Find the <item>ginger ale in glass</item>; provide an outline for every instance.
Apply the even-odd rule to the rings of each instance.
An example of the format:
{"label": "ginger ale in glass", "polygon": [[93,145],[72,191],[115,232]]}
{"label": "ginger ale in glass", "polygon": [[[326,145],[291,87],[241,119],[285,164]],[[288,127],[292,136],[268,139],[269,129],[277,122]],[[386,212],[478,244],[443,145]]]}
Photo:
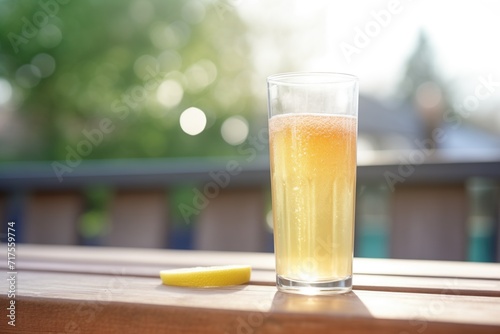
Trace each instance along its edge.
{"label": "ginger ale in glass", "polygon": [[277,282],[278,290],[304,294],[328,294],[349,292],[352,288],[352,270],[355,208],[358,81],[355,76],[333,73],[285,73],[268,77],[270,152],[272,199]]}

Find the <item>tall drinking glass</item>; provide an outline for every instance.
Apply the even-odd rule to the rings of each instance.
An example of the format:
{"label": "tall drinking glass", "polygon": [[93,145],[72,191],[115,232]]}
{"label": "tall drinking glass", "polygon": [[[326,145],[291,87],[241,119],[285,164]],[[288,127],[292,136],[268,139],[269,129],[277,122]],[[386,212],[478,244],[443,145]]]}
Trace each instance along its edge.
{"label": "tall drinking glass", "polygon": [[352,288],[352,269],[354,233],[358,96],[358,79],[353,75],[334,73],[286,73],[268,76],[268,97],[270,144],[270,158],[277,284],[280,291],[304,294],[328,294],[349,292]]}

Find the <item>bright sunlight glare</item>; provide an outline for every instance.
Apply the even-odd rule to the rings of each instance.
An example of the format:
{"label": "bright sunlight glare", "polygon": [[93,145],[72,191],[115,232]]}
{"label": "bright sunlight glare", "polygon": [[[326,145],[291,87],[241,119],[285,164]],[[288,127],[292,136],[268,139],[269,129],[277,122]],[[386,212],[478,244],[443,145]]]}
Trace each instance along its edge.
{"label": "bright sunlight glare", "polygon": [[238,116],[232,116],[224,121],[221,127],[221,134],[224,140],[231,145],[239,145],[245,141],[249,133],[249,128],[248,123],[244,117]]}
{"label": "bright sunlight glare", "polygon": [[187,134],[194,136],[200,134],[205,128],[207,123],[207,119],[205,113],[201,110],[194,107],[190,107],[182,112],[180,119],[180,125],[182,130]]}

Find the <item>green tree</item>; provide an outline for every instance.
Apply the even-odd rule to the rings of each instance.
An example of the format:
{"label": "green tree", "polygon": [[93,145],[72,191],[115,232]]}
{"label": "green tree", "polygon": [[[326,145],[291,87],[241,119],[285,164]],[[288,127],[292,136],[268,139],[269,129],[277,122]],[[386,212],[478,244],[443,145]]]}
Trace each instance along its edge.
{"label": "green tree", "polygon": [[444,114],[451,106],[448,85],[444,83],[436,66],[435,55],[427,36],[421,31],[415,50],[409,58],[407,62],[405,74],[401,85],[399,95],[407,102],[413,104],[418,115],[422,122],[423,130],[423,136],[431,140],[434,148],[438,147],[434,137],[435,129],[441,126]]}
{"label": "green tree", "polygon": [[[236,114],[245,116],[251,124],[253,99],[250,93],[250,79],[251,67],[244,26],[234,6],[222,2],[191,0],[159,0],[139,1],[135,0],[81,1],[44,0],[39,2],[24,0],[0,1],[0,77],[12,87],[12,97],[8,103],[0,106],[0,113],[9,114],[9,121],[21,124],[20,142],[15,152],[0,151],[0,160],[63,160],[71,149],[87,153],[81,155],[87,159],[195,156],[236,154],[236,148],[224,142],[220,134],[220,126],[226,117]],[[179,116],[188,107],[196,107],[204,111],[207,117],[207,128],[197,136],[191,136],[183,132],[179,125]],[[12,137],[0,136],[0,146],[12,145]],[[92,147],[81,146],[84,140],[92,142]]]}
{"label": "green tree", "polygon": [[406,100],[411,102],[415,99],[415,95],[419,86],[428,82],[432,82],[443,89],[445,86],[436,67],[434,51],[428,37],[424,32],[420,32],[415,50],[413,52],[410,56],[406,64],[406,68],[402,83],[399,87],[401,96]]}

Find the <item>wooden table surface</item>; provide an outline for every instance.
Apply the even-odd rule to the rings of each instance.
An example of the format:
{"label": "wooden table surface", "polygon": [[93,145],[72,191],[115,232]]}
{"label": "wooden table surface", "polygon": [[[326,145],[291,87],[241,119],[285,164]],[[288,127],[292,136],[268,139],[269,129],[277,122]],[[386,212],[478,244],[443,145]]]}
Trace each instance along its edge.
{"label": "wooden table surface", "polygon": [[[215,252],[62,246],[49,246],[18,244],[16,250],[15,327],[8,325],[9,283],[4,277],[0,282],[1,315],[0,333],[203,333],[240,334],[263,333],[330,333],[334,332],[415,334],[428,333],[500,333],[500,264],[356,258],[354,264],[354,291],[345,295],[323,296],[301,296],[277,292],[274,280],[274,258],[272,254]],[[250,264],[253,268],[251,282],[245,285],[220,288],[182,288],[163,286],[159,278],[160,269],[223,264]],[[7,278],[7,244],[0,244],[1,266]]]}

